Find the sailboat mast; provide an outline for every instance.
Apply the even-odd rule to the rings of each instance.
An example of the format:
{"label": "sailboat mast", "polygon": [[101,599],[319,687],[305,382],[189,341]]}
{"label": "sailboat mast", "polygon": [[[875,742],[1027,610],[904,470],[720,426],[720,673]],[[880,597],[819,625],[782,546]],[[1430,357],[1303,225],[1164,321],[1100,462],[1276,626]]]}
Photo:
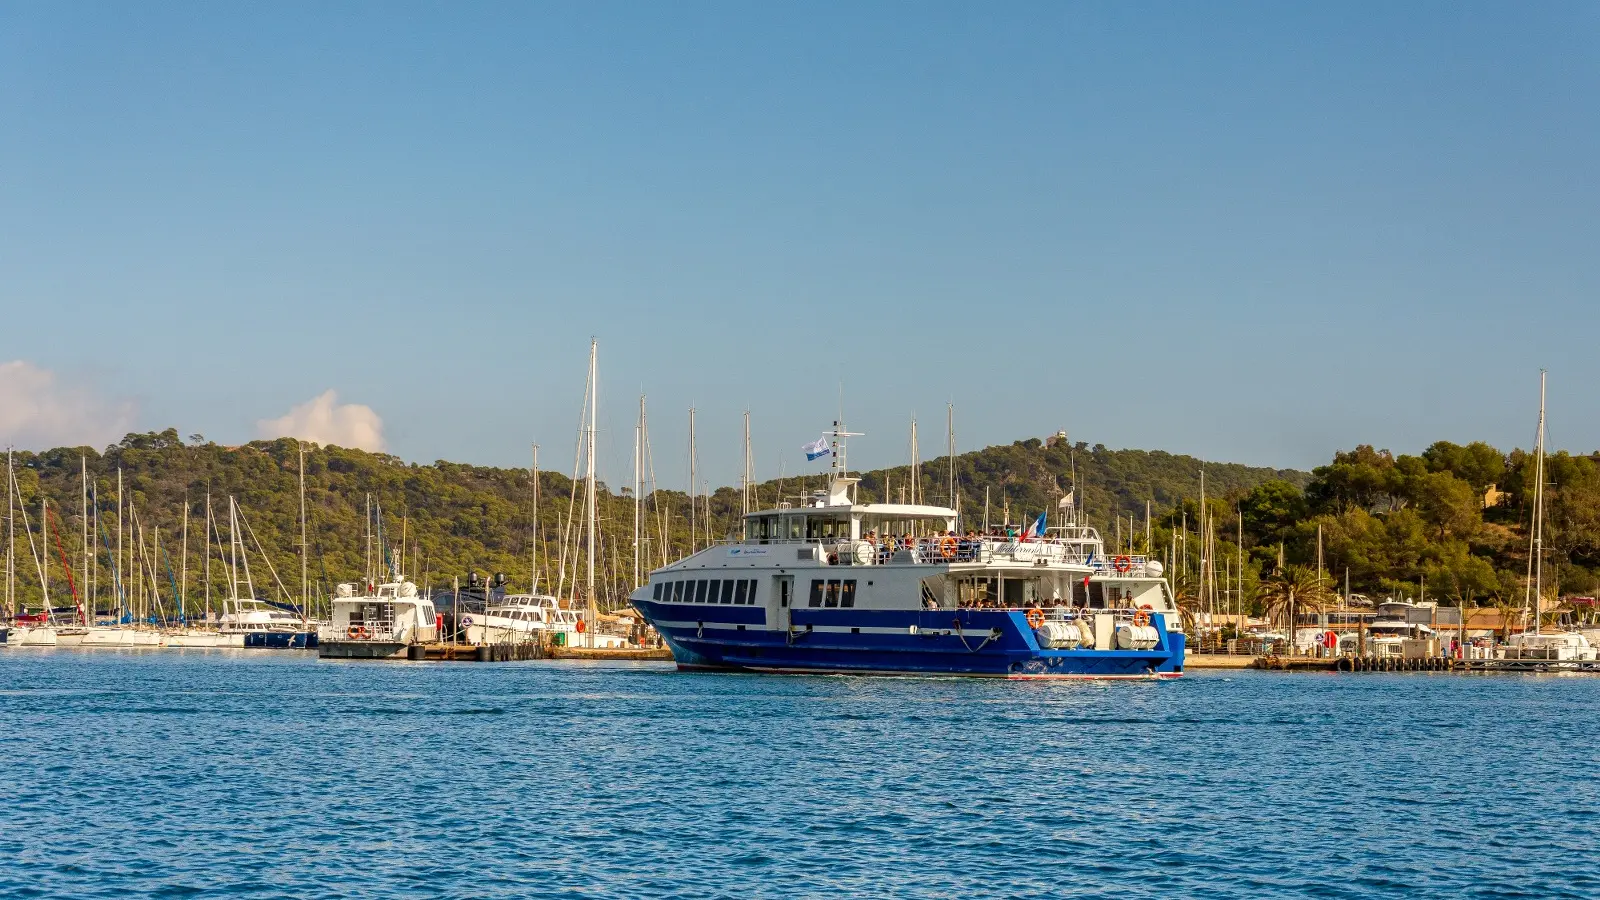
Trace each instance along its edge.
{"label": "sailboat mast", "polygon": [[15,563],[14,559],[15,541],[15,507],[13,497],[14,483],[13,460],[13,450],[8,446],[7,453],[7,495],[8,503],[7,526],[6,567],[6,614],[8,619],[15,615]]}
{"label": "sailboat mast", "polygon": [[365,494],[366,515],[366,552],[363,580],[368,585],[373,584],[373,568],[372,527],[372,505],[371,494]]}
{"label": "sailboat mast", "polygon": [[532,540],[530,593],[537,594],[539,580],[538,557],[540,544],[539,517],[540,485],[539,478],[538,456],[539,444],[531,443],[532,459],[533,502],[532,511],[533,522],[532,533]]}
{"label": "sailboat mast", "polygon": [[643,458],[643,432],[644,396],[640,395],[639,420],[635,428],[634,455],[634,482],[633,486],[634,500],[633,533],[633,577],[631,587],[637,587],[641,579],[641,566]]}
{"label": "sailboat mast", "polygon": [[123,578],[122,573],[127,571],[124,555],[123,534],[124,529],[123,480],[120,463],[117,472],[117,558],[114,564],[117,573],[118,589],[118,624],[126,617],[128,602],[123,586]]}
{"label": "sailboat mast", "polygon": [[953,403],[947,403],[947,447],[948,469],[948,488],[947,493],[949,508],[956,509],[955,479],[955,454],[953,424]]}
{"label": "sailboat mast", "polygon": [[[1200,516],[1195,524],[1200,525],[1200,576],[1200,599],[1198,599],[1199,609],[1205,609],[1205,469],[1200,469]],[[1290,645],[1294,645],[1294,623],[1290,620]]]}
{"label": "sailboat mast", "polygon": [[910,441],[911,461],[910,476],[911,486],[910,495],[912,504],[919,504],[921,500],[920,495],[921,491],[920,472],[920,451],[918,439],[918,430],[916,418],[912,416],[910,430]]}
{"label": "sailboat mast", "polygon": [[695,425],[695,408],[691,407],[689,411],[689,475],[688,498],[690,510],[690,523],[691,527],[690,542],[690,550],[691,554],[698,550],[698,504],[696,499],[697,477],[697,455]]}
{"label": "sailboat mast", "polygon": [[1539,632],[1542,616],[1542,530],[1544,518],[1543,503],[1546,422],[1545,415],[1546,387],[1546,373],[1541,369],[1540,378],[1540,407],[1537,440],[1534,547],[1534,586],[1532,627],[1535,633]]}
{"label": "sailboat mast", "polygon": [[234,499],[230,494],[229,499],[230,521],[230,593],[237,599],[239,551],[238,526]]}
{"label": "sailboat mast", "polygon": [[299,470],[299,490],[301,546],[302,603],[301,608],[303,625],[307,623],[309,618],[309,598],[307,520],[305,490],[304,443],[297,439]]}
{"label": "sailboat mast", "polygon": [[212,586],[211,577],[212,547],[212,536],[214,532],[214,521],[211,501],[210,486],[208,481],[205,501],[206,509],[206,535],[203,543],[206,548],[204,571],[206,615],[209,620],[211,610],[211,598]]}
{"label": "sailboat mast", "polygon": [[[80,454],[81,503],[80,516],[82,551],[82,582],[85,592],[89,587],[90,551],[88,523],[88,486],[86,462],[86,455]],[[84,603],[80,602],[81,625],[90,625],[90,611],[93,602],[91,597]]]}
{"label": "sailboat mast", "polygon": [[41,577],[43,600],[43,607],[42,611],[48,618],[52,608],[49,598],[49,576],[48,569],[49,565],[48,542],[48,499],[43,493],[41,484],[40,501],[41,529],[41,542],[44,546],[44,552],[42,556]]}
{"label": "sailboat mast", "polygon": [[743,448],[744,452],[743,467],[741,479],[741,515],[748,515],[751,510],[751,458],[749,409],[744,411],[743,424]]}
{"label": "sailboat mast", "polygon": [[597,403],[596,358],[597,342],[592,339],[589,364],[590,404],[586,437],[586,488],[585,511],[587,536],[586,611],[586,633],[588,642],[592,647],[594,640],[594,629],[597,623],[598,613],[595,590],[596,519],[597,515],[594,453]]}
{"label": "sailboat mast", "polygon": [[187,625],[186,609],[187,576],[188,524],[190,512],[187,495],[186,493],[182,522],[182,544],[180,568],[181,572],[181,587],[176,598],[179,611],[179,621],[181,625]]}

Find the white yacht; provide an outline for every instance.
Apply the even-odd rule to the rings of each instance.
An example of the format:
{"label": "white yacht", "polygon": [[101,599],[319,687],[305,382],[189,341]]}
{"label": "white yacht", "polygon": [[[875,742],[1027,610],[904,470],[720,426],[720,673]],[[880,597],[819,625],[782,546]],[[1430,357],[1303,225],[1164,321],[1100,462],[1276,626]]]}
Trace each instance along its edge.
{"label": "white yacht", "polygon": [[316,641],[319,656],[326,658],[404,658],[410,645],[433,642],[439,638],[437,614],[432,599],[419,596],[416,585],[395,574],[395,580],[358,592],[361,585],[346,583],[337,586],[332,602],[332,618],[330,623],[319,628]]}
{"label": "white yacht", "polygon": [[1554,628],[1546,628],[1536,632],[1527,632],[1510,635],[1504,650],[1504,659],[1530,659],[1569,662],[1597,660],[1597,652],[1587,635],[1580,632],[1566,631]]}
{"label": "white yacht", "polygon": [[1428,624],[1418,621],[1414,610],[1427,610],[1431,604],[1419,604],[1406,601],[1390,600],[1377,605],[1374,618],[1367,628],[1368,654],[1380,657],[1404,657],[1407,641],[1429,641],[1437,635],[1435,629]]}
{"label": "white yacht", "polygon": [[473,644],[537,641],[544,635],[561,632],[577,634],[579,617],[576,611],[563,609],[555,597],[542,594],[508,594],[488,604],[483,612],[463,614],[459,620],[465,641]]}

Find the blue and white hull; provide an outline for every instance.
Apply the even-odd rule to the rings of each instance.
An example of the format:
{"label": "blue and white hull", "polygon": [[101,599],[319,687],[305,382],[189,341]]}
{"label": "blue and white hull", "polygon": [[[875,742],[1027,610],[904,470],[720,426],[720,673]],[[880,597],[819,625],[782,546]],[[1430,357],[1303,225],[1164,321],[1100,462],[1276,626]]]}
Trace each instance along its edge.
{"label": "blue and white hull", "polygon": [[1051,528],[1041,514],[1026,531],[959,531],[955,509],[917,504],[856,503],[855,484],[843,466],[843,432],[835,425],[830,485],[801,504],[745,513],[742,535],[655,570],[629,601],[666,641],[681,668],[787,672],[971,676],[1006,678],[1170,678],[1182,674],[1185,647],[1176,603],[1158,561],[1135,555],[1106,556],[1097,530],[1070,520]]}
{"label": "blue and white hull", "polygon": [[1148,650],[1051,649],[1041,646],[1023,611],[968,609],[916,611],[849,609],[794,609],[789,629],[769,630],[762,607],[706,609],[639,599],[634,606],[659,631],[682,669],[724,669],[792,673],[936,675],[1018,678],[1155,678],[1181,675],[1184,655],[1184,634],[1167,630],[1161,615],[1151,618],[1160,639]]}

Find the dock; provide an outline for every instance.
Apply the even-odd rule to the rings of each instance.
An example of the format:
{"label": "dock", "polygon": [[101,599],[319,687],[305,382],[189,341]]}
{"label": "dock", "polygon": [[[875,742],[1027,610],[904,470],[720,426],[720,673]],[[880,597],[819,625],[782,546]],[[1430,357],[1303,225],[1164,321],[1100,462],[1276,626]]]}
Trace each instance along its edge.
{"label": "dock", "polygon": [[[1351,673],[1407,672],[1496,673],[1575,673],[1600,674],[1600,660],[1564,660],[1537,658],[1460,658],[1437,656],[1411,658],[1346,656],[1335,657],[1262,656],[1251,660],[1249,668],[1276,671],[1333,671]],[[1194,664],[1186,660],[1186,667]]]}
{"label": "dock", "polygon": [[568,647],[529,641],[525,642],[484,644],[446,643],[441,642],[413,644],[407,648],[406,659],[414,661],[459,662],[505,662],[538,660],[672,660],[672,654],[667,648],[590,648]]}

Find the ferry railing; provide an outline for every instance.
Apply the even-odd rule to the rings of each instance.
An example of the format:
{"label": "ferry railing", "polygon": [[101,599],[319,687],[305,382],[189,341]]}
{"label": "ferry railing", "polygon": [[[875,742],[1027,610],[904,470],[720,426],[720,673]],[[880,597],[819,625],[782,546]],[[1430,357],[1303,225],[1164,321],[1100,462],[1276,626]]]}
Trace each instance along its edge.
{"label": "ferry railing", "polygon": [[[1090,566],[1098,574],[1124,574],[1141,577],[1145,573],[1146,557],[1126,557],[1126,571],[1119,570],[1114,560],[1122,558],[1104,559],[1075,543],[1063,543],[1047,540],[1025,541],[987,537],[973,538],[956,537],[953,544],[936,536],[908,544],[896,542],[869,543],[874,555],[867,564],[888,564],[892,562],[909,562],[921,564],[972,562],[1008,562],[1036,565],[1043,563]],[[830,560],[842,565],[860,564],[854,559],[852,542],[842,541],[824,548]]]}

